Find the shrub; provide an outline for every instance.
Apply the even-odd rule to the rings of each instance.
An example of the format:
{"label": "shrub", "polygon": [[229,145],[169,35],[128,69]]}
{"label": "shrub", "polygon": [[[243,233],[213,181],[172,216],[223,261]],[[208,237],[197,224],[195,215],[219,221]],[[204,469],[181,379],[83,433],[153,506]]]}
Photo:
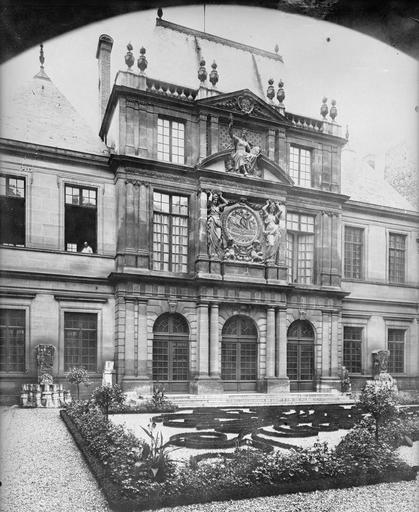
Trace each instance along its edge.
{"label": "shrub", "polygon": [[82,367],[72,367],[66,377],[68,382],[72,384],[76,384],[77,388],[77,400],[81,399],[80,398],[80,384],[84,384],[86,386],[90,385],[89,377],[86,369]]}
{"label": "shrub", "polygon": [[171,412],[177,409],[178,407],[177,405],[167,399],[165,393],[165,387],[161,384],[157,383],[154,388],[153,394],[150,400],[148,400],[143,404],[139,406],[140,410],[147,412]]}
{"label": "shrub", "polygon": [[381,440],[381,442],[377,442],[375,435],[376,426],[375,421],[371,418],[367,418],[355,426],[343,439],[336,448],[336,453],[345,468],[345,473],[349,473],[350,468],[355,477],[361,481],[367,477],[376,477],[390,474],[408,469],[406,465],[398,456],[390,445]]}
{"label": "shrub", "polygon": [[384,420],[394,418],[397,414],[397,390],[393,385],[382,381],[377,381],[375,382],[367,382],[361,392],[359,399],[359,406],[365,411],[373,416],[375,423],[375,438],[378,443],[379,440],[379,429],[381,424]]}
{"label": "shrub", "polygon": [[116,407],[123,406],[125,400],[125,396],[121,388],[117,383],[113,386],[100,386],[95,389],[92,394],[91,399],[96,405],[100,408],[104,415],[106,420],[108,420],[109,409],[112,407]]}

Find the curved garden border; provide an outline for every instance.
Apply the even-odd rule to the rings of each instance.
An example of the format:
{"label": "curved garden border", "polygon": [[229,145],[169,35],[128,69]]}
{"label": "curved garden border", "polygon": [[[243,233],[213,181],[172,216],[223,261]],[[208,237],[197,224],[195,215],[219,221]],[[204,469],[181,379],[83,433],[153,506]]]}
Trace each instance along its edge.
{"label": "curved garden border", "polygon": [[[166,506],[184,505],[209,501],[210,497],[201,499],[195,497],[180,495],[163,496],[161,495],[135,500],[128,498],[117,484],[109,478],[106,468],[99,459],[90,453],[84,440],[75,424],[65,410],[61,410],[60,415],[74,439],[88,464],[100,487],[103,491],[112,509],[118,512],[130,512]],[[260,485],[241,489],[230,488],[222,490],[216,496],[217,501],[277,495],[282,494],[348,487],[347,482],[326,479],[292,482],[270,485]],[[356,486],[405,480],[412,480],[416,478],[416,469],[412,470],[401,475],[386,475],[386,477],[370,477],[361,481],[351,481],[349,486]]]}

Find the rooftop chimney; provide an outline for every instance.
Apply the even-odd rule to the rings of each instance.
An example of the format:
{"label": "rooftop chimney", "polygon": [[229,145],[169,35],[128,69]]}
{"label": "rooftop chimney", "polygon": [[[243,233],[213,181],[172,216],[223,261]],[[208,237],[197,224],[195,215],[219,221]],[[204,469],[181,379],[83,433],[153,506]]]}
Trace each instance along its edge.
{"label": "rooftop chimney", "polygon": [[108,35],[102,34],[99,38],[96,55],[98,62],[98,74],[99,78],[98,82],[99,100],[99,129],[103,119],[110,93],[111,86],[110,83],[111,78],[110,74],[111,52],[113,44],[113,39]]}

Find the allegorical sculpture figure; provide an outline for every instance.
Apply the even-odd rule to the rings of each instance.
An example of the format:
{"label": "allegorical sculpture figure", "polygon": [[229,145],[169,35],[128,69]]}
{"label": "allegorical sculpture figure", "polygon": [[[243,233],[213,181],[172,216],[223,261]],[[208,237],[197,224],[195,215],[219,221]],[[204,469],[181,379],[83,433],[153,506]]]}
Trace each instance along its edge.
{"label": "allegorical sculpture figure", "polygon": [[208,243],[208,249],[210,257],[219,257],[224,248],[223,243],[222,231],[221,212],[228,203],[223,197],[221,192],[210,192],[208,200],[208,214],[207,221]]}
{"label": "allegorical sculpture figure", "polygon": [[275,259],[278,246],[278,242],[280,237],[279,224],[279,220],[282,213],[279,202],[275,202],[271,200],[267,200],[265,206],[261,210],[261,215],[264,221],[265,227],[264,231],[266,242],[266,259],[267,261]]}
{"label": "allegorical sculpture figure", "polygon": [[243,129],[240,137],[233,133],[233,119],[231,114],[228,130],[234,146],[234,150],[231,156],[231,170],[245,175],[250,174],[254,174],[257,159],[261,153],[260,146],[255,146],[247,140],[247,131]]}

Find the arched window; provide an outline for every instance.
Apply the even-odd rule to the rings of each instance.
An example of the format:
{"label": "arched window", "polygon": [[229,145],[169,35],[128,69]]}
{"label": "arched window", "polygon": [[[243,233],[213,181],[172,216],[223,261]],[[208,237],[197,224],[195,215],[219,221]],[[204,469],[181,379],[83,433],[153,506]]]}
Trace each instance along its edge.
{"label": "arched window", "polygon": [[[241,315],[237,315],[230,318],[225,324],[222,331],[222,345],[221,376],[224,381],[231,381],[231,386],[224,384],[224,389],[235,391],[256,390],[257,369],[258,339],[257,327],[251,318]],[[239,381],[247,381],[247,383]]]}
{"label": "arched window", "polygon": [[186,320],[181,314],[175,314],[165,313],[156,319],[153,329],[153,380],[165,383],[166,390],[170,392],[187,392],[189,387],[188,383],[189,375],[189,328]]}
{"label": "arched window", "polygon": [[312,391],[314,388],[314,341],[315,337],[312,325],[307,320],[298,320],[289,325],[287,336],[287,373],[290,380],[290,387],[291,391]]}

